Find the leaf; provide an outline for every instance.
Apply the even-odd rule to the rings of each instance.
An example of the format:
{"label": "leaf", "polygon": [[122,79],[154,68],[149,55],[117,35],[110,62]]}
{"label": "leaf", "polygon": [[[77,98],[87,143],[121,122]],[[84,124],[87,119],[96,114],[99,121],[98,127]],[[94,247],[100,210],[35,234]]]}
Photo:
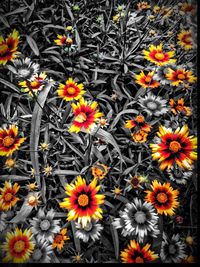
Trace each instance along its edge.
{"label": "leaf", "polygon": [[14,90],[16,93],[20,94],[20,92],[18,88],[18,87],[7,81],[1,78],[0,77],[0,82]]}
{"label": "leaf", "polygon": [[112,216],[108,216],[110,217],[110,227],[111,233],[113,240],[114,247],[115,251],[115,256],[117,260],[119,257],[119,239],[117,230],[115,228],[112,223],[113,220]]}
{"label": "leaf", "polygon": [[81,41],[77,28],[75,32],[75,37],[76,43],[78,47],[78,51],[80,51],[81,47]]}
{"label": "leaf", "polygon": [[30,177],[26,176],[14,175],[1,175],[0,177],[0,181],[9,181],[7,180],[16,181],[23,181],[30,180]]}
{"label": "leaf", "polygon": [[33,51],[36,56],[39,56],[39,50],[37,44],[33,38],[29,35],[26,35],[26,39],[29,45]]}
{"label": "leaf", "polygon": [[161,247],[163,236],[163,219],[162,215],[157,215],[159,216],[158,223],[158,227],[160,231],[159,235],[157,237],[153,238],[152,246],[152,250],[156,252],[154,253],[160,254]]}
{"label": "leaf", "polygon": [[16,216],[10,220],[10,223],[15,223],[24,222],[31,212],[33,208],[34,207],[27,204],[27,200],[25,198],[25,200],[20,210],[21,211],[18,211]]}
{"label": "leaf", "polygon": [[74,221],[71,221],[72,230],[74,239],[74,241],[77,252],[81,252],[80,240],[75,236],[76,228],[75,230],[75,225]]}
{"label": "leaf", "polygon": [[70,170],[57,170],[53,171],[53,174],[51,175],[79,175],[80,173],[76,171]]}
{"label": "leaf", "polygon": [[0,16],[0,19],[4,25],[8,28],[10,27],[10,26],[7,19],[6,18],[2,13]]}

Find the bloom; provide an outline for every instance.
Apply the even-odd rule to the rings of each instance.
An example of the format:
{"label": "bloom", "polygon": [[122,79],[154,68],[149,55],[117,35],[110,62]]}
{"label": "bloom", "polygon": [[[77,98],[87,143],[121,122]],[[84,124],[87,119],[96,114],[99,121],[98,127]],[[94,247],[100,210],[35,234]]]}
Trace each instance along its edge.
{"label": "bloom", "polygon": [[179,168],[175,168],[168,170],[167,171],[167,172],[171,181],[175,182],[179,185],[180,184],[186,185],[188,179],[192,177],[193,173],[193,172],[189,170],[184,171],[182,170],[178,167]]}
{"label": "bloom", "polygon": [[18,150],[20,146],[26,139],[27,138],[21,138],[17,137],[18,133],[18,127],[15,125],[10,125],[9,128],[5,129],[6,128],[0,128],[0,155],[3,156],[7,156],[7,157],[13,154],[14,151]]}
{"label": "bloom", "polygon": [[179,205],[179,203],[177,199],[179,192],[177,189],[175,190],[171,187],[170,183],[164,183],[162,184],[156,180],[155,179],[152,183],[151,188],[153,190],[147,190],[144,192],[148,194],[145,196],[145,200],[153,204],[159,214],[163,214],[164,213],[166,215],[173,216],[175,212],[174,211]]}
{"label": "bloom", "polygon": [[69,127],[69,132],[74,132],[78,133],[83,128],[87,130],[85,131],[90,131],[93,126],[94,128],[95,123],[99,117],[103,116],[103,113],[99,112],[98,108],[97,110],[98,104],[96,101],[92,102],[89,102],[83,99],[82,97],[77,104],[73,103],[71,104],[73,111],[75,117],[70,128]]}
{"label": "bloom", "polygon": [[6,254],[6,255],[3,260],[5,262],[22,263],[27,261],[32,253],[34,248],[34,244],[32,240],[32,234],[30,230],[26,228],[23,232],[21,229],[16,228],[14,232],[7,232],[6,235],[6,240],[1,247],[4,252],[5,250]]}
{"label": "bloom", "polygon": [[184,30],[183,30],[178,34],[177,39],[178,39],[177,44],[181,46],[184,50],[191,50],[193,47],[193,43],[192,34],[191,30],[186,31]]}
{"label": "bloom", "polygon": [[68,235],[67,234],[67,229],[65,228],[63,228],[59,233],[55,235],[53,240],[52,247],[53,249],[57,247],[60,251],[63,248],[65,241],[70,239]]}
{"label": "bloom", "polygon": [[13,187],[11,183],[12,182],[5,181],[4,186],[3,188],[0,188],[0,210],[2,210],[6,211],[12,208],[16,204],[19,199],[19,198],[16,197],[17,192],[19,191],[20,187],[18,184],[19,183],[14,183]]}
{"label": "bloom", "polygon": [[144,117],[141,115],[136,116],[133,120],[127,120],[125,126],[125,128],[131,129],[133,132],[133,130],[137,132],[141,130],[142,131],[147,132],[147,133],[151,131],[152,126],[150,124],[146,123]]}
{"label": "bloom", "polygon": [[171,107],[171,110],[174,115],[180,114],[181,113],[187,116],[190,116],[191,115],[191,111],[190,107],[186,107],[184,104],[184,100],[183,98],[179,98],[176,102],[174,99],[170,99],[169,103]]}
{"label": "bloom", "polygon": [[144,88],[155,88],[159,87],[160,83],[153,79],[154,73],[154,71],[150,72],[146,74],[142,71],[139,73],[141,74],[135,75],[136,81],[136,83],[140,85]]}
{"label": "bloom", "polygon": [[170,68],[168,68],[166,75],[167,80],[169,80],[172,86],[179,86],[180,84],[191,83],[195,83],[197,80],[198,79],[194,76],[192,71],[188,71],[184,69],[180,69],[174,70]]}
{"label": "bloom", "polygon": [[69,78],[65,83],[65,84],[60,83],[58,88],[57,91],[58,94],[60,98],[62,98],[67,101],[76,100],[80,99],[82,96],[86,91],[82,89],[84,89],[84,85],[82,83],[78,84],[71,78]]}
{"label": "bloom", "polygon": [[150,44],[149,51],[145,50],[143,50],[144,58],[153,63],[154,63],[159,66],[165,65],[167,64],[176,62],[176,59],[172,59],[172,56],[173,58],[175,52],[174,51],[164,52],[162,48],[162,44],[161,44],[157,46],[151,45]]}
{"label": "bloom", "polygon": [[15,28],[12,33],[9,34],[6,40],[4,40],[3,36],[0,35],[0,65],[5,65],[7,62],[12,60],[18,56],[16,55],[20,53],[18,52],[17,51],[17,50],[19,42],[19,33]]}
{"label": "bloom", "polygon": [[57,38],[59,38],[54,40],[54,41],[57,45],[61,46],[65,45],[67,46],[71,46],[73,44],[73,40],[68,36],[64,35],[57,35]]}
{"label": "bloom", "polygon": [[138,131],[131,134],[131,135],[134,141],[134,142],[139,143],[143,143],[147,141],[147,136],[149,135],[145,132],[141,130]]}
{"label": "bloom", "polygon": [[50,263],[52,259],[51,258],[51,254],[53,253],[52,246],[49,242],[43,239],[38,239],[40,238],[36,237],[35,242],[35,247],[30,259],[29,262],[36,263]]}
{"label": "bloom", "polygon": [[158,257],[158,255],[153,253],[155,252],[149,249],[151,245],[147,243],[146,245],[141,247],[135,240],[130,240],[130,243],[126,249],[120,253],[121,259],[123,263],[140,263],[151,262],[157,259]]}
{"label": "bloom", "polygon": [[82,240],[84,241],[82,242],[88,242],[90,238],[91,239],[94,241],[98,240],[100,238],[101,232],[103,228],[103,226],[95,221],[93,219],[90,223],[89,221],[85,227],[78,223],[74,224],[76,225],[76,234],[75,232],[76,237]]}
{"label": "bloom", "polygon": [[93,179],[93,181],[88,185],[86,185],[86,181],[81,176],[77,176],[77,181],[76,179],[75,184],[67,184],[66,189],[66,193],[69,197],[64,199],[64,202],[60,203],[60,208],[65,208],[69,210],[67,219],[69,220],[69,221],[78,219],[78,223],[81,223],[84,228],[86,226],[88,222],[91,222],[91,219],[97,220],[102,218],[102,210],[99,206],[104,203],[104,200],[105,196],[97,193],[100,189],[100,185],[96,186],[97,184],[97,179]]}
{"label": "bloom", "polygon": [[163,170],[167,168],[170,169],[176,163],[182,168],[190,169],[193,161],[197,159],[197,152],[193,151],[197,148],[197,138],[193,136],[189,136],[189,130],[187,125],[184,125],[182,128],[178,127],[173,133],[171,128],[166,128],[162,126],[159,127],[159,131],[156,133],[159,137],[159,143],[155,144],[150,144],[152,151],[152,156],[154,160],[158,160],[160,164],[160,169]]}
{"label": "bloom", "polygon": [[108,172],[108,168],[107,166],[103,164],[97,163],[97,164],[92,166],[92,173],[93,177],[101,180],[102,179],[106,176]]}
{"label": "bloom", "polygon": [[137,9],[140,10],[144,10],[152,8],[151,7],[151,5],[147,2],[143,1],[139,3],[137,3]]}

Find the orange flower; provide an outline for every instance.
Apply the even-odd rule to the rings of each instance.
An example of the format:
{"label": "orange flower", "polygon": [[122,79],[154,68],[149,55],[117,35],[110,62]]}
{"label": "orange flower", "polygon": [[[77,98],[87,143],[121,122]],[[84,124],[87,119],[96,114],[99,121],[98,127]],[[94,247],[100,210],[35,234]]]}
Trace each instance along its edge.
{"label": "orange flower", "polygon": [[187,50],[191,50],[193,47],[192,33],[191,30],[185,31],[186,30],[182,30],[178,35],[177,37],[178,41],[177,44],[179,44],[183,49]]}
{"label": "orange flower", "polygon": [[5,181],[4,187],[2,188],[0,188],[0,209],[2,210],[6,210],[6,211],[12,208],[16,204],[19,199],[19,198],[16,197],[16,195],[20,188],[20,187],[17,182],[12,186],[11,182]]}
{"label": "orange flower", "polygon": [[73,44],[73,40],[69,37],[68,37],[65,35],[57,35],[57,38],[59,39],[54,40],[55,43],[60,46],[66,45],[67,46],[71,46]]}
{"label": "orange flower", "polygon": [[176,115],[180,113],[182,113],[186,115],[186,116],[190,116],[191,114],[191,110],[190,108],[185,106],[184,104],[184,100],[183,98],[179,98],[176,102],[174,99],[170,99],[169,103],[171,107],[171,111],[172,111],[174,115]]}
{"label": "orange flower", "polygon": [[192,15],[195,15],[196,11],[195,5],[194,5],[190,3],[189,3],[185,2],[187,3],[182,3],[181,8],[180,10],[185,13],[187,13],[191,12]]}
{"label": "orange flower", "polygon": [[14,151],[18,150],[20,146],[26,139],[27,138],[17,138],[18,132],[18,128],[16,125],[12,125],[7,129],[0,128],[0,156],[7,156],[7,157],[13,154]]}
{"label": "orange flower", "polygon": [[167,215],[172,216],[175,214],[174,209],[176,209],[179,205],[179,203],[177,199],[179,192],[178,190],[174,190],[171,186],[170,183],[164,183],[162,184],[156,180],[154,180],[151,186],[152,190],[148,190],[144,192],[148,194],[145,197],[145,201],[152,203],[159,214],[163,214]]}
{"label": "orange flower", "polygon": [[100,179],[100,180],[104,178],[108,172],[108,168],[107,166],[103,164],[97,163],[96,165],[92,166],[92,174],[94,178]]}
{"label": "orange flower", "polygon": [[5,65],[7,62],[12,60],[18,56],[16,55],[20,53],[18,52],[17,51],[17,50],[19,42],[19,32],[14,29],[12,33],[11,32],[6,40],[4,40],[3,36],[0,36],[0,65]]}
{"label": "orange flower", "polygon": [[132,134],[131,135],[134,141],[134,142],[139,143],[143,143],[147,141],[147,136],[149,135],[145,132],[141,130],[137,132]]}
{"label": "orange flower", "polygon": [[143,1],[137,4],[137,9],[140,10],[150,9],[151,7],[152,6],[148,4],[150,3]]}
{"label": "orange flower", "polygon": [[165,75],[167,79],[168,80],[172,83],[170,84],[174,86],[179,86],[179,84],[191,83],[195,83],[197,80],[198,79],[194,76],[192,71],[188,71],[184,69],[172,70],[174,69],[168,68],[166,75]]}
{"label": "orange flower", "polygon": [[52,247],[53,249],[57,247],[60,251],[63,248],[65,241],[70,239],[68,235],[67,234],[67,229],[65,228],[63,228],[60,232],[59,234],[55,235],[52,245]]}
{"label": "orange flower", "polygon": [[60,97],[67,101],[76,100],[80,99],[82,96],[86,91],[82,90],[84,89],[84,85],[81,83],[82,84],[78,84],[71,78],[69,78],[66,82],[65,84],[60,83],[58,88],[57,91],[57,92],[59,96]]}
{"label": "orange flower", "polygon": [[145,246],[140,247],[139,243],[134,240],[130,240],[130,243],[126,249],[120,253],[121,259],[123,263],[146,263],[151,262],[157,259],[158,257],[158,255],[153,253],[155,252],[149,249],[151,245],[147,243]]}
{"label": "orange flower", "polygon": [[150,132],[152,127],[150,124],[146,123],[144,117],[141,115],[136,116],[133,120],[128,120],[126,121],[125,128],[127,128],[133,130],[137,132],[141,130],[142,131],[146,132]]}
{"label": "orange flower", "polygon": [[146,74],[145,75],[143,71],[141,71],[140,74],[136,75],[135,74],[136,82],[136,83],[140,85],[144,88],[157,88],[160,84],[155,80],[153,80],[154,71],[150,72]]}

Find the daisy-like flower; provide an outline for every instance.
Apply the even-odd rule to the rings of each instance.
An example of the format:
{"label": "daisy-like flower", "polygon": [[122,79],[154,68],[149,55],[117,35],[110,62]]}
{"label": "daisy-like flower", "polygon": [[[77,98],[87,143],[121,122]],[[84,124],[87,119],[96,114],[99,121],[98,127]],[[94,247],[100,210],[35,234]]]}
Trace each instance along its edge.
{"label": "daisy-like flower", "polygon": [[158,160],[160,164],[160,170],[169,169],[176,163],[182,168],[191,169],[192,164],[197,158],[197,152],[195,152],[197,145],[197,138],[193,136],[189,136],[189,130],[187,125],[185,125],[181,128],[179,127],[173,132],[171,128],[165,128],[164,126],[160,126],[157,133],[158,137],[158,142],[160,143],[154,144],[150,144],[152,151],[152,156],[154,160]]}
{"label": "daisy-like flower", "polygon": [[47,143],[43,142],[45,143],[40,143],[40,146],[39,147],[41,151],[48,151],[49,149],[50,144],[48,143]]}
{"label": "daisy-like flower", "polygon": [[54,40],[54,41],[57,45],[61,46],[65,46],[69,47],[73,44],[73,40],[68,36],[64,35],[57,35],[57,38],[59,38]]}
{"label": "daisy-like flower", "polygon": [[195,5],[194,5],[191,3],[184,2],[186,3],[181,3],[180,11],[186,13],[192,13],[190,14],[195,15],[196,11],[196,9]]}
{"label": "daisy-like flower", "polygon": [[171,110],[174,115],[180,114],[180,113],[185,115],[186,116],[190,116],[192,114],[191,111],[190,107],[186,107],[184,101],[185,103],[184,98],[180,98],[176,100],[172,99],[170,99],[169,103],[171,107]]}
{"label": "daisy-like flower", "polygon": [[197,77],[194,76],[192,71],[189,71],[184,69],[180,69],[174,70],[170,68],[168,68],[168,70],[166,74],[166,79],[171,82],[169,83],[173,86],[180,86],[178,85],[187,83],[192,84],[196,82],[197,81]]}
{"label": "daisy-like flower", "polygon": [[175,63],[176,61],[176,59],[172,59],[172,56],[173,58],[175,52],[173,51],[165,52],[163,51],[163,47],[162,42],[161,44],[157,46],[151,45],[150,44],[149,51],[145,50],[143,50],[144,58],[153,63],[159,66],[165,65],[171,63]]}
{"label": "daisy-like flower", "polygon": [[82,96],[86,91],[82,89],[84,89],[84,85],[82,83],[78,84],[71,78],[69,78],[65,83],[65,84],[60,83],[58,88],[57,91],[58,94],[60,98],[62,98],[66,101],[79,100]]}
{"label": "daisy-like flower", "polygon": [[32,62],[31,59],[26,57],[25,59],[17,59],[13,61],[13,65],[15,66],[8,65],[7,67],[10,71],[14,73],[18,79],[29,80],[33,80],[35,75],[39,72],[39,68],[40,68],[39,64],[35,63]]}
{"label": "daisy-like flower", "polygon": [[137,4],[137,9],[140,10],[144,10],[152,8],[151,7],[151,5],[147,2],[143,1],[138,3]]}
{"label": "daisy-like flower", "polygon": [[111,190],[111,191],[114,196],[114,198],[115,198],[120,195],[121,195],[122,189],[119,187],[113,187],[115,188]]}
{"label": "daisy-like flower", "polygon": [[44,167],[43,171],[44,175],[48,176],[52,175],[52,172],[53,170],[52,166],[48,165],[45,167]]}
{"label": "daisy-like flower", "polygon": [[179,185],[181,184],[186,185],[188,180],[192,177],[193,173],[191,170],[183,170],[178,167],[174,167],[173,169],[167,170],[167,172],[171,181],[175,182]]}
{"label": "daisy-like flower", "polygon": [[185,245],[180,239],[180,238],[179,234],[174,235],[170,238],[168,238],[165,236],[161,246],[161,249],[160,256],[163,263],[179,263],[183,260],[184,260],[186,256],[185,251]]}
{"label": "daisy-like flower", "polygon": [[[141,199],[135,198],[134,198],[132,203],[127,203],[123,212],[120,213],[120,217],[122,218],[121,226],[126,230],[125,234],[130,235],[136,236],[139,242],[143,242],[145,236],[149,235],[155,237],[159,234],[159,231],[157,223],[158,223],[158,217],[152,204],[146,202],[142,203]],[[114,219],[113,225],[117,228],[120,228],[118,224],[119,220]]]}
{"label": "daisy-like flower", "polygon": [[141,179],[142,176],[137,175],[133,176],[131,174],[129,179],[123,179],[130,184],[128,186],[126,189],[128,191],[132,190],[130,189],[135,189],[142,188],[140,184],[144,181],[142,180]]}
{"label": "daisy-like flower", "polygon": [[78,223],[74,224],[76,225],[76,231],[75,236],[80,239],[84,241],[85,243],[89,241],[89,239],[95,241],[99,239],[101,235],[101,231],[103,230],[103,226],[95,221],[93,219],[90,223],[89,221],[85,227]]}
{"label": "daisy-like flower", "polygon": [[164,85],[168,83],[169,83],[169,81],[166,77],[166,73],[167,73],[169,68],[175,71],[176,69],[177,71],[177,66],[173,64],[167,64],[163,66],[159,66],[154,75],[154,79],[158,81],[159,81],[159,83]]}
{"label": "daisy-like flower", "polygon": [[143,143],[147,141],[147,136],[149,135],[145,132],[141,130],[138,131],[131,134],[132,137],[134,142],[137,143]]}
{"label": "daisy-like flower", "polygon": [[53,241],[53,235],[59,233],[59,232],[61,228],[59,224],[60,222],[60,220],[55,220],[54,217],[55,213],[53,209],[49,210],[45,215],[44,209],[40,208],[37,214],[34,218],[30,220],[31,228],[32,233],[38,237],[39,239],[43,239],[47,240],[52,243]]}
{"label": "daisy-like flower", "polygon": [[51,258],[52,252],[53,254],[52,246],[49,242],[44,239],[40,239],[36,237],[35,242],[35,247],[30,259],[29,262],[34,263],[50,263],[52,261]]}
{"label": "daisy-like flower", "polygon": [[40,198],[40,193],[38,192],[31,192],[27,195],[26,200],[26,202],[25,202],[27,206],[36,208],[37,210],[37,206],[42,202],[38,199]]}
{"label": "daisy-like flower", "polygon": [[64,199],[64,202],[60,203],[60,208],[64,208],[69,210],[67,219],[69,220],[69,221],[78,219],[78,223],[81,223],[84,228],[86,226],[89,221],[90,223],[92,219],[97,220],[102,218],[102,210],[99,206],[104,203],[104,200],[105,196],[97,193],[100,189],[100,185],[97,186],[97,179],[95,179],[88,185],[86,185],[86,180],[81,177],[82,176],[77,176],[77,181],[76,179],[75,184],[67,184],[66,187],[66,193],[69,197]]}
{"label": "daisy-like flower", "polygon": [[3,262],[22,263],[27,262],[33,252],[34,247],[34,243],[32,239],[32,234],[30,230],[26,228],[23,232],[22,229],[20,229],[16,228],[14,232],[7,232],[6,235],[6,241],[1,245],[1,249],[6,253],[5,257],[3,258]]}
{"label": "daisy-like flower", "polygon": [[159,214],[165,214],[167,217],[167,215],[172,216],[176,213],[175,212],[174,210],[179,206],[178,197],[179,192],[177,189],[175,190],[172,188],[170,183],[164,183],[162,184],[156,180],[152,181],[151,190],[147,190],[144,192],[148,195],[145,196],[145,200],[148,202],[152,203]]}
{"label": "daisy-like flower", "polygon": [[134,119],[130,120],[127,120],[125,126],[125,128],[131,129],[132,133],[134,130],[134,132],[143,131],[147,133],[151,131],[152,126],[146,122],[144,116],[140,115],[136,116]]}
{"label": "daisy-like flower", "polygon": [[22,138],[18,137],[18,127],[15,125],[10,125],[9,128],[0,128],[0,156],[5,156],[7,157],[13,154],[14,151],[18,150],[21,145],[26,139],[27,138]]}
{"label": "daisy-like flower", "polygon": [[103,118],[99,118],[98,120],[97,118],[97,123],[103,128],[109,125],[109,122],[108,124],[107,119]]}
{"label": "daisy-like flower", "polygon": [[160,83],[153,79],[154,73],[154,71],[150,72],[149,71],[146,75],[142,70],[140,73],[141,74],[135,75],[136,81],[136,83],[140,85],[144,88],[155,88],[159,87]]}
{"label": "daisy-like flower", "polygon": [[150,247],[151,245],[147,243],[145,246],[140,246],[139,243],[134,240],[130,240],[130,243],[126,249],[123,250],[125,251],[121,251],[120,256],[123,263],[146,263],[151,262],[157,259],[158,257],[158,255],[153,252],[155,251],[150,250]]}
{"label": "daisy-like flower", "polygon": [[107,175],[109,169],[106,165],[99,163],[98,163],[92,166],[92,173],[93,177],[101,180],[102,179]]}
{"label": "daisy-like flower", "polygon": [[59,233],[55,235],[53,240],[52,247],[53,249],[58,248],[59,250],[63,250],[62,249],[64,245],[65,241],[70,239],[68,235],[67,234],[67,228],[63,228]]}
{"label": "daisy-like flower", "polygon": [[0,188],[0,210],[2,210],[6,211],[11,209],[12,207],[16,205],[17,201],[19,201],[19,199],[16,195],[20,188],[21,187],[17,184],[19,183],[14,183],[13,187],[11,183],[12,182],[5,181],[4,186],[3,188]]}
{"label": "daisy-like flower", "polygon": [[161,97],[153,95],[150,91],[145,97],[143,96],[142,98],[140,95],[138,102],[138,104],[142,107],[144,111],[148,113],[149,115],[160,116],[168,112],[169,110],[169,109],[166,104],[167,104],[167,100],[161,98]]}
{"label": "daisy-like flower", "polygon": [[47,78],[46,72],[41,72],[43,73],[37,74],[35,75],[33,80],[31,81],[23,81],[18,83],[21,87],[21,91],[25,93],[28,93],[32,98],[33,96],[33,92],[36,95],[43,89],[47,82],[48,81]]}
{"label": "daisy-like flower", "polygon": [[83,254],[78,253],[80,252],[76,253],[76,251],[74,256],[72,256],[72,261],[75,263],[82,263],[84,260],[83,255],[85,254],[81,253]]}
{"label": "daisy-like flower", "polygon": [[16,159],[11,158],[7,158],[5,161],[4,166],[4,168],[9,170],[10,171],[11,171],[18,166],[17,165]]}
{"label": "daisy-like flower", "polygon": [[26,189],[29,191],[33,191],[37,189],[38,189],[38,184],[37,186],[36,182],[32,183],[28,183],[26,186]]}
{"label": "daisy-like flower", "polygon": [[19,33],[15,28],[12,33],[11,32],[5,40],[1,34],[0,37],[0,65],[4,65],[9,61],[14,60],[12,59],[16,58],[19,53],[17,50],[18,49],[19,39]]}
{"label": "daisy-like flower", "polygon": [[73,110],[74,116],[75,116],[71,126],[69,129],[69,132],[73,132],[77,133],[83,129],[85,129],[88,133],[95,126],[98,118],[103,116],[103,113],[98,111],[98,104],[96,101],[92,102],[89,102],[83,99],[82,97],[77,104],[73,103],[71,105]]}
{"label": "daisy-like flower", "polygon": [[185,31],[187,30],[180,30],[182,31],[178,34],[177,39],[178,40],[177,43],[179,45],[185,50],[189,50],[193,49],[193,45],[192,32],[191,30]]}

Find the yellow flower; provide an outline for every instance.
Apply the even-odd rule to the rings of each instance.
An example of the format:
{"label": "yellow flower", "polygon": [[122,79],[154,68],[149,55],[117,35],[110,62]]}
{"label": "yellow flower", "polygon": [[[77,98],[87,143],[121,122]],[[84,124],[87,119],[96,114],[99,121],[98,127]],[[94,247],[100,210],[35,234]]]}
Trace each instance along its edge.
{"label": "yellow flower", "polygon": [[106,176],[108,172],[108,168],[107,166],[103,164],[97,163],[96,165],[92,166],[92,174],[94,178],[97,178],[101,180],[102,179]]}
{"label": "yellow flower", "polygon": [[198,79],[194,76],[192,71],[189,71],[184,69],[180,69],[174,70],[170,68],[168,68],[166,75],[166,79],[170,81],[172,86],[179,86],[180,84],[191,83],[195,83],[197,80]]}
{"label": "yellow flower", "polygon": [[8,210],[12,208],[12,207],[16,205],[17,201],[19,201],[19,198],[16,197],[16,195],[20,188],[20,187],[17,182],[12,186],[11,182],[5,181],[4,186],[3,188],[0,188],[0,210]]}
{"label": "yellow flower", "polygon": [[140,85],[144,88],[156,88],[160,86],[159,82],[157,82],[157,81],[153,79],[154,71],[150,72],[149,71],[146,75],[142,70],[140,73],[141,74],[135,75],[136,81],[136,83]]}
{"label": "yellow flower", "polygon": [[183,30],[178,34],[177,39],[178,39],[177,44],[181,46],[184,50],[191,50],[193,47],[193,43],[192,34],[191,30],[186,31],[184,30]]}
{"label": "yellow flower", "polygon": [[65,84],[60,83],[58,88],[57,91],[58,94],[60,98],[62,98],[66,101],[79,100],[82,96],[86,91],[82,89],[84,89],[84,85],[82,83],[78,84],[71,78],[69,78],[65,83]]}
{"label": "yellow flower", "polygon": [[53,241],[52,246],[53,250],[54,248],[58,248],[60,250],[63,248],[65,241],[70,239],[68,235],[67,234],[67,230],[68,229],[64,228],[59,232],[61,233],[56,234]]}

